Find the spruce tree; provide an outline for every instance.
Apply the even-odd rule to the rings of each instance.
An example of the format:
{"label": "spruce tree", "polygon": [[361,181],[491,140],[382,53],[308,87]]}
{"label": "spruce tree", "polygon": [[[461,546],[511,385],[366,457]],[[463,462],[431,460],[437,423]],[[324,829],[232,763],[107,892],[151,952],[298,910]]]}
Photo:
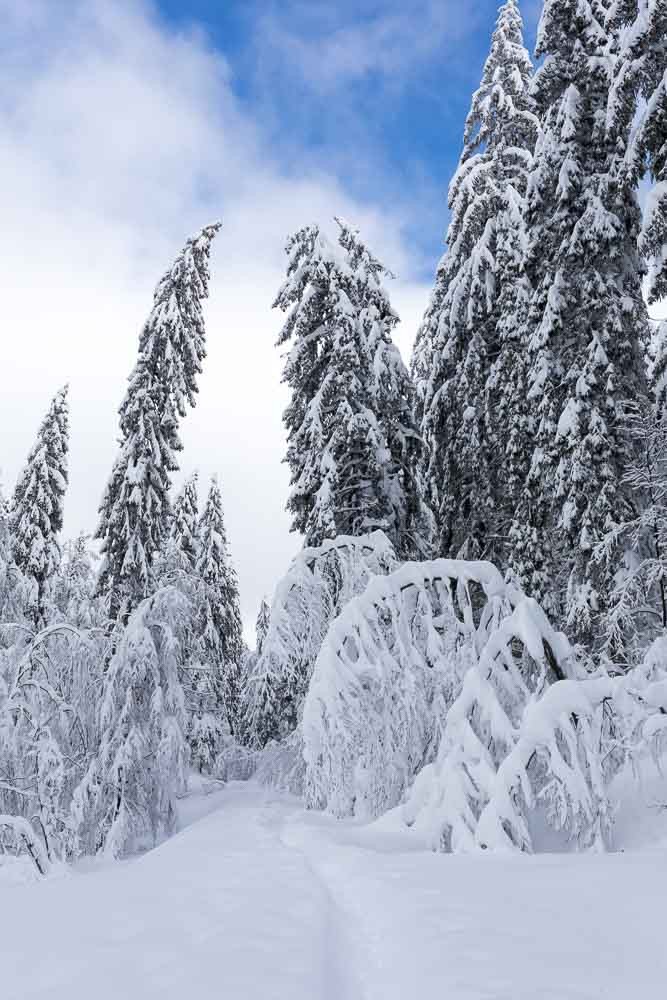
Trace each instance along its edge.
{"label": "spruce tree", "polygon": [[270,627],[270,606],[264,597],[261,602],[256,621],[256,653],[259,657],[262,652],[263,646]]}
{"label": "spruce tree", "polygon": [[301,532],[307,545],[315,545],[338,534],[361,532],[376,512],[375,496],[363,495],[365,486],[378,476],[377,470],[361,468],[361,455],[344,468],[351,443],[361,450],[363,435],[376,429],[368,426],[368,412],[362,408],[362,388],[359,376],[362,366],[354,309],[346,290],[350,280],[349,269],[339,253],[317,226],[309,226],[296,233],[287,243],[288,263],[287,280],[280,290],[274,305],[289,313],[278,341],[279,346],[293,341],[286,359],[283,377],[293,395],[284,415],[288,436],[287,460],[291,471],[291,490],[286,507],[293,514],[292,529]]}
{"label": "spruce tree", "polygon": [[528,187],[527,220],[530,235],[525,267],[533,288],[529,310],[529,397],[536,419],[534,449],[526,485],[515,521],[513,563],[525,587],[556,616],[567,621],[575,637],[588,643],[602,627],[599,620],[608,610],[619,553],[606,551],[603,559],[595,559],[595,549],[612,526],[628,520],[632,501],[622,479],[631,448],[626,428],[627,410],[645,396],[644,351],[647,323],[641,292],[642,271],[636,248],[640,217],[635,193],[622,167],[627,140],[623,128],[608,130],[606,110],[615,58],[613,42],[604,26],[605,4],[586,0],[547,0],[540,24],[536,55],[545,58],[536,76],[534,90],[542,125]]}
{"label": "spruce tree", "polygon": [[291,343],[283,375],[293,394],[285,415],[288,438],[287,462],[290,466],[292,488],[287,505],[293,516],[293,529],[302,532],[309,547],[340,535],[358,535],[382,528],[402,552],[411,553],[418,549],[421,510],[414,475],[414,455],[418,442],[411,410],[411,389],[407,375],[390,338],[397,320],[380,281],[388,272],[370,253],[352,228],[341,222],[340,247],[334,246],[316,226],[304,228],[288,241],[288,276],[274,304],[288,313],[278,344]]}
{"label": "spruce tree", "polygon": [[431,527],[418,484],[417,465],[421,449],[421,439],[416,425],[414,386],[398,349],[391,338],[400,319],[391,306],[388,293],[383,284],[384,279],[394,277],[362,242],[357,229],[341,219],[335,219],[340,229],[339,242],[346,253],[351,275],[349,294],[357,313],[360,335],[364,353],[364,385],[368,398],[368,406],[375,415],[380,433],[380,451],[375,463],[380,472],[380,479],[374,488],[380,497],[378,526],[388,535],[399,558],[423,558],[428,554]]}
{"label": "spruce tree", "polygon": [[60,549],[58,537],[62,529],[64,500],[68,479],[69,425],[68,389],[67,385],[55,395],[39,428],[36,441],[30,451],[26,465],[18,480],[13,494],[9,524],[13,561],[32,587],[33,593],[30,612],[36,627],[40,627],[45,623],[51,583],[60,563]]}
{"label": "spruce tree", "polygon": [[[506,476],[501,464],[509,453],[513,461],[517,446],[510,441],[515,427],[514,406],[497,405],[497,397],[506,390],[516,349],[511,342],[513,323],[500,328],[502,319],[517,311],[518,237],[512,230],[520,206],[537,125],[528,89],[533,67],[523,43],[521,18],[516,0],[509,0],[501,7],[482,79],[466,121],[463,152],[449,191],[451,218],[447,236],[448,248],[438,267],[435,288],[416,341],[413,363],[425,449],[421,472],[424,490],[437,520],[436,547],[441,554],[499,558],[499,499]],[[517,388],[511,385],[512,399],[521,396]]]}
{"label": "spruce tree", "polygon": [[186,596],[190,595],[191,588],[185,581],[195,581],[199,539],[199,518],[197,484],[198,476],[196,471],[184,483],[174,501],[170,519],[169,533],[157,572],[162,584],[184,585]]}
{"label": "spruce tree", "polygon": [[[30,585],[13,561],[10,530],[11,518],[11,504],[5,496],[0,481],[0,623],[21,621],[29,604]],[[0,646],[2,647],[13,642],[11,630],[0,631]]]}
{"label": "spruce tree", "polygon": [[204,668],[200,679],[200,710],[226,715],[232,735],[240,736],[240,671],[244,652],[237,577],[229,556],[220,489],[216,480],[213,476],[199,527],[200,545],[196,568],[199,584],[195,626],[198,646],[197,659]]}
{"label": "spruce tree", "polygon": [[130,611],[151,592],[154,560],[163,547],[168,534],[170,509],[169,494],[172,473],[178,469],[175,455],[182,447],[178,434],[178,421],[196,401],[197,381],[205,354],[205,335],[202,302],[208,294],[210,248],[220,224],[206,226],[196,237],[190,239],[156,288],[153,308],[140,336],[138,358],[120,409],[121,445],[100,509],[100,519],[97,533],[104,559],[99,580],[100,591],[108,597],[111,620],[126,619]]}
{"label": "spruce tree", "polygon": [[648,290],[649,303],[656,303],[667,297],[667,144],[665,140],[667,133],[667,3],[663,0],[616,0],[609,7],[607,25],[610,33],[620,33],[620,51],[609,102],[609,113],[612,131],[619,129],[632,133],[625,160],[634,183],[649,173],[654,187],[649,195],[640,238],[640,251],[650,263]]}

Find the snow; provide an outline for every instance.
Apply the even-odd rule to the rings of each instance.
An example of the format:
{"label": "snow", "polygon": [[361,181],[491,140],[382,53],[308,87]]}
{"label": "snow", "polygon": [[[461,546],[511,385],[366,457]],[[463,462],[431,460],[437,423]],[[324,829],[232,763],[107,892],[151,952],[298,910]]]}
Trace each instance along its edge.
{"label": "snow", "polygon": [[[303,811],[296,799],[271,793],[253,783],[234,784],[187,801],[184,819],[189,825],[157,849],[129,862],[88,863],[69,875],[21,885],[0,881],[0,950],[3,996],[24,1000],[116,1000],[174,1000],[228,997],[240,1000],[421,1000],[437,996],[460,1000],[637,1000],[662,995],[667,969],[662,915],[667,888],[666,823],[648,804],[659,789],[640,791],[625,775],[619,786],[630,798],[619,814],[619,847],[634,829],[633,850],[614,854],[452,856],[415,849],[414,840],[375,823],[372,828]],[[641,806],[647,817],[645,825],[626,822]],[[662,844],[650,840],[660,832],[649,817],[662,824]]]}

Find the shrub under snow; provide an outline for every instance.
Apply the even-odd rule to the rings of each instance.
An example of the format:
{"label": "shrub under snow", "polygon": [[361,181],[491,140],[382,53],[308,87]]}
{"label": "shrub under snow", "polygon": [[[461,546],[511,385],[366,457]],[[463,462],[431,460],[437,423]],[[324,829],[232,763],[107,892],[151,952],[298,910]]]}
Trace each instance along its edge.
{"label": "shrub under snow", "polygon": [[384,533],[377,531],[363,536],[340,536],[314,548],[306,548],[294,560],[287,574],[277,587],[271,609],[269,627],[262,644],[261,652],[253,664],[246,694],[248,723],[253,744],[262,747],[272,740],[283,740],[296,729],[314,665],[329,624],[353,597],[361,593],[373,576],[387,574],[396,568],[397,563],[393,548]]}
{"label": "shrub under snow", "polygon": [[371,581],[363,594],[350,602],[331,626],[318,657],[303,716],[304,752],[307,768],[306,791],[309,804],[339,815],[376,816],[398,803],[417,772],[437,754],[445,714],[458,693],[462,680],[512,610],[517,597],[490,563],[440,559],[422,563],[408,563],[389,576]]}

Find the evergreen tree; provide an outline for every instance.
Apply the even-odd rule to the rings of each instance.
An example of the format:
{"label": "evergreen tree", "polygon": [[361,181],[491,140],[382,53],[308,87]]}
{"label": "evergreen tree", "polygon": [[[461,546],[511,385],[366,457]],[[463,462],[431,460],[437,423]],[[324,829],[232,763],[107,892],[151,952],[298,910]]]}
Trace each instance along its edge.
{"label": "evergreen tree", "polygon": [[197,484],[198,475],[196,471],[192,476],[186,479],[174,502],[170,517],[169,533],[155,571],[162,585],[176,584],[191,600],[195,586],[199,539],[199,518]]}
{"label": "evergreen tree", "polygon": [[418,519],[421,514],[413,469],[417,440],[411,409],[411,391],[407,374],[391,341],[391,332],[397,321],[380,279],[389,272],[369,253],[352,228],[341,222],[340,250],[315,226],[304,228],[288,241],[288,276],[274,304],[289,313],[278,343],[292,341],[283,376],[293,393],[285,415],[292,488],[287,505],[293,516],[293,529],[303,533],[306,545],[314,546],[339,535],[358,535],[382,528],[406,554],[414,552],[419,544]]}
{"label": "evergreen tree", "polygon": [[[439,264],[434,291],[416,341],[413,364],[425,445],[422,475],[425,494],[435,513],[438,526],[437,548],[443,555],[498,556],[498,514],[503,507],[495,493],[504,494],[506,474],[498,462],[515,460],[519,446],[512,440],[517,424],[515,409],[521,403],[512,362],[519,349],[514,342],[514,323],[506,319],[520,310],[520,292],[515,287],[519,279],[520,235],[515,229],[516,215],[520,215],[526,172],[535,138],[536,122],[528,89],[533,67],[523,43],[521,18],[516,0],[509,0],[501,7],[479,90],[475,93],[465,127],[463,152],[449,191],[451,219],[447,236],[448,249]],[[506,389],[512,394],[504,405],[497,401]]]}
{"label": "evergreen tree", "polygon": [[[10,531],[11,511],[10,503],[5,496],[0,481],[0,623],[9,623],[21,621],[29,604],[30,585],[13,561]],[[11,630],[0,630],[0,647],[12,642]]]}
{"label": "evergreen tree", "polygon": [[261,602],[256,622],[256,652],[259,657],[261,655],[264,643],[269,630],[270,622],[270,606],[264,597]]}
{"label": "evergreen tree", "polygon": [[667,130],[667,5],[664,0],[615,0],[610,4],[607,22],[609,32],[621,32],[621,47],[609,103],[611,130],[621,129],[632,133],[626,156],[631,178],[636,182],[647,173],[651,175],[654,184],[645,213],[640,241],[641,253],[651,263],[648,288],[649,302],[656,303],[667,297],[667,145],[664,140]]}
{"label": "evergreen tree", "polygon": [[177,470],[175,455],[182,447],[178,434],[178,423],[189,405],[194,405],[205,351],[205,336],[202,301],[208,294],[210,247],[221,225],[215,224],[204,228],[198,236],[191,238],[156,288],[153,309],[140,335],[138,360],[130,377],[127,391],[120,409],[121,447],[102,501],[97,536],[102,542],[103,563],[99,583],[100,590],[108,596],[111,619],[124,618],[151,591],[153,562],[163,547],[169,528],[169,492],[172,473]]}
{"label": "evergreen tree", "polygon": [[292,528],[303,535],[307,545],[315,545],[340,533],[354,533],[365,529],[366,521],[376,513],[373,496],[363,495],[365,482],[377,478],[377,469],[361,469],[359,458],[343,470],[340,463],[347,458],[351,439],[361,448],[363,435],[376,430],[368,425],[368,412],[362,409],[362,391],[359,376],[362,365],[355,325],[355,312],[346,290],[350,281],[349,269],[335,248],[316,226],[309,226],[296,233],[288,242],[288,276],[274,304],[289,313],[278,341],[280,345],[293,341],[286,360],[283,379],[291,388],[292,398],[284,414],[288,435],[287,461],[290,467],[292,488],[286,507],[293,515]]}
{"label": "evergreen tree", "polygon": [[95,595],[97,574],[96,570],[97,554],[90,549],[90,536],[82,531],[75,539],[67,541],[64,545],[60,567],[54,585],[54,602],[61,619],[80,629],[102,624],[104,617],[102,603]]}
{"label": "evergreen tree", "polygon": [[200,520],[200,545],[196,568],[199,584],[195,625],[198,645],[198,659],[203,668],[202,675],[199,679],[199,712],[212,712],[219,717],[225,713],[232,735],[239,737],[240,733],[240,672],[244,652],[237,577],[229,557],[220,490],[215,476],[211,483],[205,507]]}
{"label": "evergreen tree", "polygon": [[172,523],[170,533],[170,538],[180,555],[185,568],[192,571],[196,564],[198,549],[198,521],[199,517],[197,487],[198,474],[196,472],[186,480],[174,504]]}
{"label": "evergreen tree", "polygon": [[368,407],[375,415],[381,435],[379,445],[380,451],[374,464],[380,470],[380,479],[374,488],[379,496],[379,519],[376,526],[383,529],[392,543],[399,558],[422,558],[428,554],[431,528],[428,515],[422,500],[417,477],[417,463],[421,449],[421,440],[416,426],[414,388],[399,351],[391,337],[400,319],[392,308],[383,281],[386,277],[393,277],[361,240],[357,229],[340,219],[336,219],[340,229],[339,242],[346,253],[351,275],[349,294],[357,312],[365,372],[364,385],[368,398]]}
{"label": "evergreen tree", "polygon": [[9,530],[11,537],[13,561],[32,586],[31,614],[37,628],[45,623],[51,583],[60,563],[60,550],[58,536],[62,529],[64,498],[68,480],[69,420],[68,389],[66,385],[55,396],[39,429],[36,441],[29,453],[27,463],[17,482],[12,499]]}
{"label": "evergreen tree", "polygon": [[534,451],[528,477],[515,522],[513,562],[525,587],[559,617],[564,616],[577,638],[590,642],[609,606],[618,552],[596,561],[593,551],[612,526],[627,521],[633,504],[622,475],[631,451],[625,420],[629,405],[641,400],[645,393],[643,353],[648,325],[641,293],[642,271],[636,249],[640,217],[634,188],[627,184],[623,167],[626,139],[623,128],[608,130],[606,111],[615,57],[613,42],[604,27],[605,4],[588,0],[547,0],[540,24],[536,54],[545,59],[536,76],[534,91],[542,122],[527,194],[527,222],[530,236],[525,265],[533,289],[529,310],[529,396],[536,420]]}
{"label": "evergreen tree", "polygon": [[99,715],[100,743],[73,795],[70,824],[74,854],[107,853],[115,858],[137,848],[152,845],[174,829],[176,795],[184,789],[187,758],[184,697],[179,678],[184,652],[183,641],[187,618],[187,600],[174,588],[166,587],[139,604],[128,620],[106,671]]}

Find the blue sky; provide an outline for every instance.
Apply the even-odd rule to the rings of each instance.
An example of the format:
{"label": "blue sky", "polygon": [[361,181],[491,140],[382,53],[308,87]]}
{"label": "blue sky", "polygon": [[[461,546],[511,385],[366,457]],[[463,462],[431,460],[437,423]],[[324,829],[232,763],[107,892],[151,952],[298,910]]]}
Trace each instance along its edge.
{"label": "blue sky", "polygon": [[[223,53],[231,69],[231,85],[250,115],[262,122],[275,153],[288,170],[298,171],[303,163],[335,172],[354,195],[379,202],[386,200],[404,205],[409,227],[407,234],[414,250],[419,273],[432,275],[434,262],[441,252],[446,215],[444,202],[447,183],[456,165],[471,94],[478,84],[498,8],[496,0],[361,0],[360,4],[343,0],[336,3],[262,0],[158,0],[161,15],[178,29],[202,32],[212,46]],[[525,0],[526,42],[532,50],[538,2]]]}

